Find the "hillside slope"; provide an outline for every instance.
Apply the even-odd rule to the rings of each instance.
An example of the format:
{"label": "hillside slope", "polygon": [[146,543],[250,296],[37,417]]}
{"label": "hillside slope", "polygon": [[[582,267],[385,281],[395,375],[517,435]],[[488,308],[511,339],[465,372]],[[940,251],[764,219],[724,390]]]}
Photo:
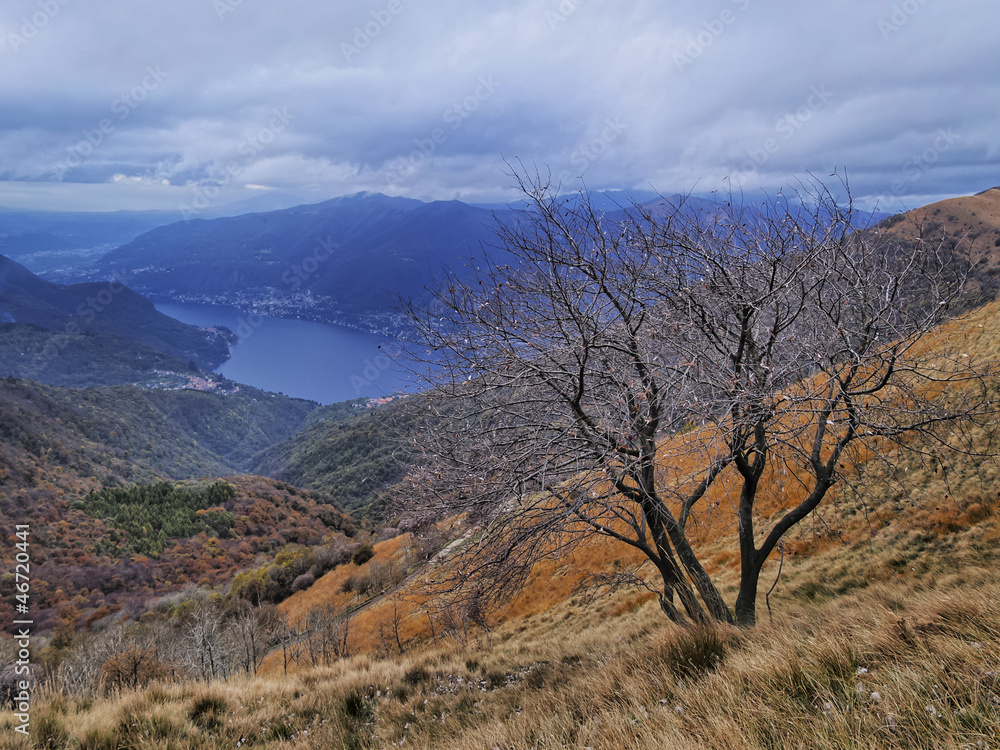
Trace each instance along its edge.
{"label": "hillside slope", "polygon": [[0,378],[0,472],[0,500],[9,499],[11,489],[28,489],[49,481],[61,485],[58,475],[80,479],[98,478],[107,485],[159,475],[178,479],[234,473],[249,457],[294,434],[317,404],[242,387],[238,393],[227,395],[189,391],[146,390],[129,386],[77,389],[48,387],[26,380]]}
{"label": "hillside slope", "polygon": [[958,197],[937,202],[894,216],[882,222],[880,226],[901,239],[912,240],[919,238],[933,243],[962,241],[967,243],[976,266],[973,272],[973,280],[990,299],[1000,291],[1000,187],[995,187],[971,196]]}
{"label": "hillside slope", "polygon": [[0,323],[0,376],[34,380],[48,385],[72,387],[104,386],[130,384],[151,380],[159,370],[177,373],[192,373],[191,362],[173,357],[130,339],[108,333],[83,332],[75,334],[60,334],[54,346],[52,331],[29,324]]}
{"label": "hillside slope", "polygon": [[319,408],[311,414],[305,427],[296,434],[255,456],[248,469],[254,473],[272,477],[316,492],[359,519],[366,518],[377,523],[384,520],[384,493],[404,477],[406,468],[398,454],[400,434],[411,423],[406,402],[396,402],[383,406],[370,407],[359,401]]}
{"label": "hillside slope", "polygon": [[86,283],[66,286],[46,281],[6,257],[0,256],[0,322],[27,324],[50,331],[52,335],[49,348],[56,353],[65,345],[65,340],[80,333],[109,334],[129,339],[173,358],[193,362],[200,367],[211,369],[227,359],[232,334],[222,329],[206,330],[184,324],[158,312],[151,301],[118,282]]}
{"label": "hillside slope", "polygon": [[[934,576],[948,570],[944,557],[965,566],[991,566],[1000,559],[996,543],[1000,538],[1000,459],[990,455],[996,416],[986,427],[970,424],[965,436],[982,455],[977,455],[962,446],[947,450],[933,440],[911,452],[886,444],[879,459],[864,466],[849,484],[840,485],[820,508],[785,537],[781,552],[775,551],[767,568],[776,573],[780,558],[821,562],[800,564],[811,571],[812,580],[797,592],[807,598],[830,597],[911,571]],[[556,603],[577,598],[589,575],[641,569],[645,557],[630,546],[601,538],[541,562],[533,572],[534,582],[509,607],[489,615],[499,622],[522,616],[541,614]],[[739,551],[735,533],[737,521],[730,488],[718,486],[711,488],[690,520],[690,536],[709,574],[719,578],[729,598],[739,577]],[[1000,400],[1000,302],[994,302],[940,328],[941,341],[956,356],[972,358],[982,366],[993,365],[983,384]],[[410,636],[417,641],[434,637],[430,624],[419,616],[419,606],[433,588],[438,568],[433,564],[421,572],[405,596]],[[793,497],[798,490],[794,474],[780,470],[765,476],[759,512],[763,519],[785,512],[782,496],[786,488]],[[306,608],[339,591],[338,573],[286,601],[288,611]],[[456,523],[452,539],[475,538],[475,530]],[[864,557],[869,577],[864,573],[841,555]],[[652,590],[641,595],[650,597],[656,589],[656,572],[648,569]],[[425,547],[415,535],[402,546]],[[664,446],[665,463],[673,461],[669,443]],[[365,632],[371,632],[375,622],[369,619]]]}
{"label": "hillside slope", "polygon": [[[158,562],[107,548],[109,528],[101,519],[88,517],[73,505],[88,493],[102,488],[233,475],[253,455],[294,434],[317,404],[244,388],[232,395],[184,391],[145,390],[134,387],[72,389],[48,387],[30,381],[0,378],[0,519],[10,535],[16,524],[30,524],[37,549],[34,561],[39,570],[35,592],[40,622],[63,600],[82,595],[92,610],[110,603],[140,602],[189,582],[215,586],[227,583],[238,569],[252,563],[259,552],[273,553],[288,543],[318,544],[328,531],[350,525],[334,507],[285,484],[257,477],[228,478],[239,490],[226,509],[234,516],[233,534],[221,544],[205,534],[171,543]],[[121,589],[123,577],[134,579],[132,589]],[[15,548],[8,546],[4,556],[9,564]]]}

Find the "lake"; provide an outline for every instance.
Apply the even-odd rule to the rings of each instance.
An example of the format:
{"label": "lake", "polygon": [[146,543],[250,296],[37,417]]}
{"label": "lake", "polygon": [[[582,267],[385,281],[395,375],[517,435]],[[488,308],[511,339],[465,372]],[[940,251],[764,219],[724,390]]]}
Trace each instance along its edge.
{"label": "lake", "polygon": [[201,327],[226,326],[241,338],[230,348],[231,358],[215,370],[227,378],[265,390],[328,404],[360,397],[382,397],[397,392],[414,392],[414,378],[390,358],[399,345],[393,340],[343,327],[309,321],[276,318],[243,312],[234,308],[216,305],[163,303],[155,305],[157,310],[182,322]]}

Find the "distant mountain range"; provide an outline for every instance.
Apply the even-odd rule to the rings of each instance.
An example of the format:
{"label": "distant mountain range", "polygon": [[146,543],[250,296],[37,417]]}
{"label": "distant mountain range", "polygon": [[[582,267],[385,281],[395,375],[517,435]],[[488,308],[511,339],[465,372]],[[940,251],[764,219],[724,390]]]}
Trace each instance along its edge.
{"label": "distant mountain range", "polygon": [[[81,269],[116,248],[157,227],[173,223],[183,218],[181,211],[134,211],[86,212],[44,211],[15,209],[0,206],[0,255],[15,259],[33,271],[59,281],[75,281],[80,279]],[[275,210],[305,203],[301,196],[270,191],[253,198],[233,203],[209,207],[198,213],[199,217],[207,219]]]}
{"label": "distant mountain range", "polygon": [[429,203],[377,194],[362,194],[273,212],[210,220],[197,219],[156,228],[106,255],[98,265],[104,275],[127,269],[136,288],[156,299],[226,303],[273,314],[360,325],[369,329],[390,328],[397,295],[417,298],[445,267],[459,267],[482,243],[493,242],[497,218],[504,214],[454,201]]}
{"label": "distant mountain range", "polygon": [[[158,301],[226,304],[255,312],[344,324],[382,333],[399,332],[402,324],[395,312],[398,298],[420,298],[446,267],[459,272],[481,245],[494,245],[498,222],[514,221],[524,202],[507,205],[471,205],[456,201],[425,202],[366,192],[313,204],[270,210],[296,200],[296,196],[268,193],[249,200],[200,212],[197,218],[177,222],[178,212],[119,212],[99,214],[28,212],[0,209],[0,254],[5,253],[52,280],[107,279],[124,273],[132,287]],[[661,197],[651,192],[609,191],[589,194],[592,207],[612,215],[632,202],[678,204],[680,196]],[[724,197],[684,197],[689,210],[712,211]],[[885,217],[861,215],[862,224]],[[571,203],[582,198],[570,193],[561,199]]]}
{"label": "distant mountain range", "polygon": [[[165,210],[89,212],[25,210],[0,206],[0,254],[15,258],[26,253],[71,248],[82,249],[103,246],[119,246],[156,227],[173,223],[183,219],[182,212]],[[197,213],[200,218],[209,219],[276,210],[301,205],[305,202],[300,196],[285,193],[267,192],[259,196],[241,201],[207,208]]]}
{"label": "distant mountain range", "polygon": [[[420,298],[446,267],[459,272],[473,254],[479,255],[481,246],[495,246],[498,223],[516,221],[524,204],[477,206],[449,200],[430,203],[378,194],[362,193],[315,204],[264,213],[206,220],[196,219],[155,228],[103,257],[97,265],[104,276],[127,268],[137,289],[157,300],[223,303],[277,316],[309,318],[325,322],[344,323],[382,332],[399,330],[400,322],[393,314],[399,298]],[[718,207],[718,199],[609,192],[588,195],[592,207],[611,216],[638,199],[649,205],[684,203],[686,211],[711,211]],[[572,193],[560,199],[571,203],[582,199]],[[873,217],[862,215],[862,224]]]}

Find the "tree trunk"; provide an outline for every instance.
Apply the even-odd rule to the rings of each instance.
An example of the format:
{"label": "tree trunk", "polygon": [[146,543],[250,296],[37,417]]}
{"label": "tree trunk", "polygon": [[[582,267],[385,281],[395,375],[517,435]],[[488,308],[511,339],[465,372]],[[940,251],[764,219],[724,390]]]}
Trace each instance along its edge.
{"label": "tree trunk", "polygon": [[756,623],[756,601],[759,578],[763,562],[757,560],[758,555],[752,554],[743,556],[741,568],[741,581],[735,609],[736,624],[742,627],[753,627]]}
{"label": "tree trunk", "polygon": [[659,602],[661,609],[671,622],[682,624],[682,616],[675,607],[672,600],[668,595],[673,593],[668,589],[665,589],[665,593],[659,596]]}
{"label": "tree trunk", "polygon": [[753,512],[759,483],[765,464],[760,457],[751,464],[737,456],[736,464],[743,478],[739,507],[739,525],[738,532],[740,548],[741,570],[741,581],[735,609],[736,624],[743,627],[753,627],[756,623],[756,599],[760,570],[767,555],[759,555],[754,542],[754,525]]}
{"label": "tree trunk", "polygon": [[668,530],[670,517],[660,500],[649,492],[641,506],[652,535],[660,561],[654,561],[664,583],[664,593],[661,597],[661,607],[671,620],[679,621],[667,608],[664,603],[664,596],[672,609],[673,592],[677,593],[688,616],[694,621],[700,623],[707,623],[709,618],[675,559]]}
{"label": "tree trunk", "polygon": [[720,622],[733,623],[732,614],[718,590],[697,558],[686,537],[677,524],[673,523],[667,525],[669,535],[679,558],[702,598],[712,618]]}

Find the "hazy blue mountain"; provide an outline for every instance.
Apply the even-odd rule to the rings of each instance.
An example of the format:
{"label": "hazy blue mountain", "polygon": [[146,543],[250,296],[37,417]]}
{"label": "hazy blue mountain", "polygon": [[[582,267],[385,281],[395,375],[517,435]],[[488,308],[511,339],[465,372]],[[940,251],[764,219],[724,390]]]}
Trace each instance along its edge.
{"label": "hazy blue mountain", "polygon": [[417,298],[444,267],[459,267],[474,249],[494,239],[495,225],[492,211],[454,201],[429,203],[378,194],[364,193],[273,212],[209,220],[195,219],[154,229],[103,257],[99,266],[107,273],[122,268],[131,269],[136,287],[156,298],[253,304],[275,314],[292,314],[332,321],[387,314],[395,307],[396,295]]}
{"label": "hazy blue mountain", "polygon": [[[0,206],[0,254],[16,260],[33,272],[51,280],[66,283],[97,278],[93,264],[110,251],[157,227],[177,222],[183,218],[181,210],[92,212],[72,212],[11,209]],[[305,203],[308,198],[290,193],[266,192],[254,198],[207,208],[198,214],[200,218],[209,219],[280,209]]]}
{"label": "hazy blue mountain", "polygon": [[109,251],[155,227],[177,219],[178,213],[159,211],[74,212],[32,211],[0,207],[0,254],[13,258],[34,273],[43,275],[50,280],[67,283],[92,278],[88,267]]}
{"label": "hazy blue mountain", "polygon": [[[177,213],[166,211],[64,212],[34,211],[0,208],[0,247],[16,246],[20,242],[27,250],[42,249],[87,248],[122,244],[161,224],[176,220]],[[56,247],[50,238],[47,247],[37,245],[38,235],[46,235],[59,241]],[[33,237],[37,239],[34,247],[28,242]]]}
{"label": "hazy blue mountain", "polygon": [[[269,212],[210,219],[196,218],[155,228],[105,255],[97,266],[104,275],[128,270],[136,288],[158,300],[223,303],[274,315],[362,325],[372,330],[399,327],[394,315],[397,297],[419,298],[446,267],[458,271],[482,245],[495,246],[497,222],[516,221],[522,205],[484,207],[453,201],[424,202],[379,194],[363,193],[322,202]],[[591,204],[612,222],[636,200],[660,212],[683,203],[685,213],[715,212],[729,196],[658,196],[650,191],[611,191],[590,194]],[[571,206],[582,200],[580,193],[559,198]],[[740,196],[750,208],[755,198]]]}
{"label": "hazy blue mountain", "polygon": [[[209,219],[236,216],[251,213],[257,213],[281,210],[298,206],[305,204],[318,202],[317,198],[309,199],[307,195],[275,191],[264,191],[258,196],[219,206],[211,206],[198,213],[197,218]],[[174,220],[186,218],[179,213],[174,215]]]}
{"label": "hazy blue mountain", "polygon": [[71,249],[73,244],[71,240],[45,231],[38,231],[19,234],[12,234],[0,236],[0,253],[10,258],[38,252],[51,252]]}

